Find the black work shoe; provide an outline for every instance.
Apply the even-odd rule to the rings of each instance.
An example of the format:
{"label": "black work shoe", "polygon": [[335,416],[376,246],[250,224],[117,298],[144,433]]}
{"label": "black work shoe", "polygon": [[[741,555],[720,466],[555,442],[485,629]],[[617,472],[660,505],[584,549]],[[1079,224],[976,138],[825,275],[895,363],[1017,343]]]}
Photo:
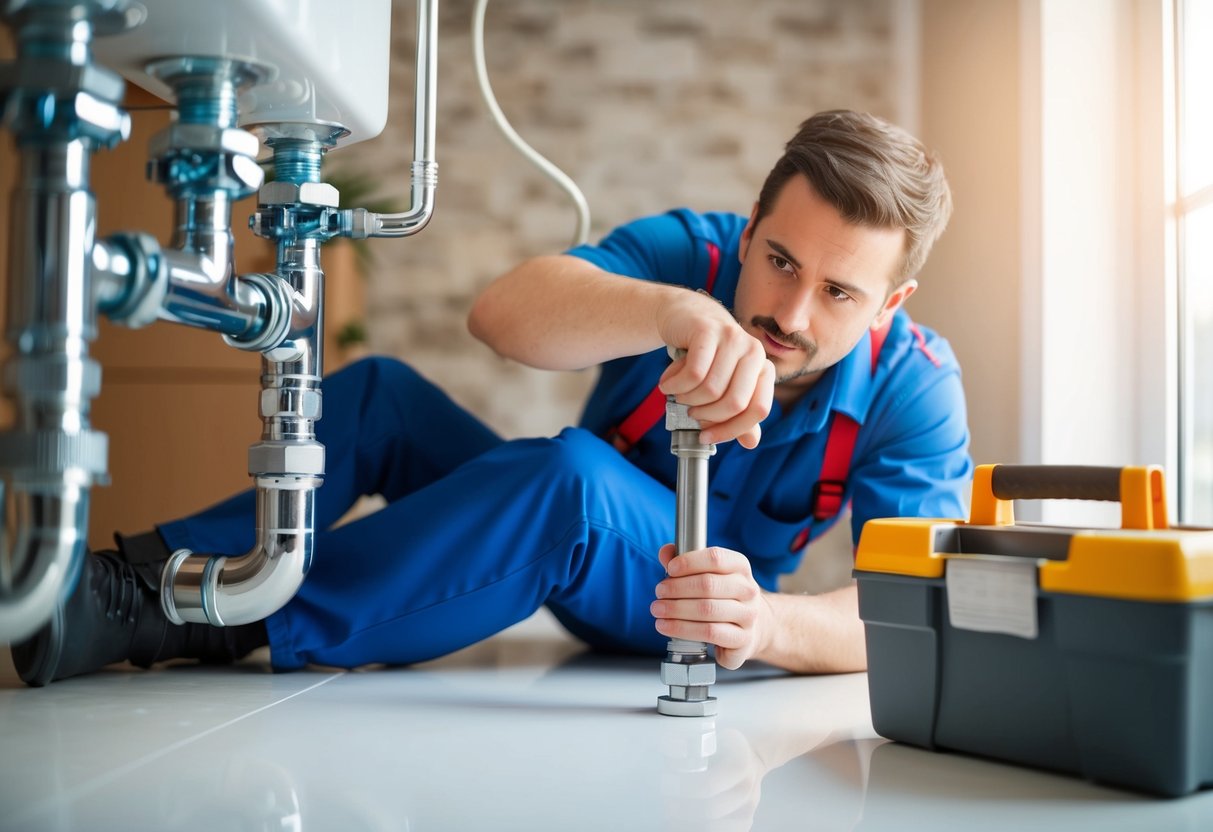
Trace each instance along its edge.
{"label": "black work shoe", "polygon": [[83,572],[72,595],[58,605],[50,621],[29,640],[12,647],[13,661],[23,681],[32,686],[43,686],[53,681],[97,670],[109,664],[135,658],[136,654],[148,664],[154,661],[162,643],[168,623],[159,607],[158,600],[145,591],[131,566],[121,560],[117,552],[101,551],[85,556]]}
{"label": "black work shoe", "polygon": [[[170,658],[191,658],[220,663],[233,661],[265,642],[263,625],[240,628],[218,628],[203,624],[174,625],[166,619],[156,594],[117,551],[100,551],[86,557],[79,582],[69,598],[59,604],[49,623],[29,640],[11,647],[14,664],[23,681],[38,688],[54,681],[99,670],[107,665],[127,660],[143,668]],[[250,637],[250,628],[260,636],[260,640]]]}

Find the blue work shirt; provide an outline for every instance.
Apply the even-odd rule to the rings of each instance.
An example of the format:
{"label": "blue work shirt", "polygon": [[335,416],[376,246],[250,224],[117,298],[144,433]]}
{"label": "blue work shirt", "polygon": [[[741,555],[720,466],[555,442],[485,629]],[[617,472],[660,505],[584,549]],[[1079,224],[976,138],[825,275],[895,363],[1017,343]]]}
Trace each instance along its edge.
{"label": "blue work shirt", "polygon": [[[776,401],[763,424],[760,446],[748,451],[734,442],[720,444],[710,463],[709,543],[745,552],[763,584],[798,567],[807,529],[809,541],[827,529],[834,520],[817,521],[812,515],[812,491],[819,478],[833,411],[845,413],[860,425],[842,501],[851,503],[854,540],[871,518],[902,516],[962,518],[972,472],[965,404],[958,363],[947,341],[927,328],[914,325],[904,310],[897,311],[872,373],[870,332],[786,411]],[[697,289],[705,286],[710,267],[709,242],[719,249],[719,266],[712,294],[731,309],[740,274],[739,247],[747,217],[729,213],[698,213],[682,208],[622,225],[596,245],[582,245],[567,252],[614,273]],[[603,437],[616,427],[650,394],[670,360],[664,348],[607,362],[582,414],[581,425]],[[662,418],[627,452],[630,460],[648,474],[674,488],[677,465]]]}

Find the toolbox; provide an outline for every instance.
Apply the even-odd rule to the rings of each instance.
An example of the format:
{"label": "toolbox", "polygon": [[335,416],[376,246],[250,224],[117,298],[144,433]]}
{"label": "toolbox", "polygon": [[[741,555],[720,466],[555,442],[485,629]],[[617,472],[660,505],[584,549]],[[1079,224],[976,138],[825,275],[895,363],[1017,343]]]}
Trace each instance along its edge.
{"label": "toolbox", "polygon": [[[1213,529],[1168,528],[1162,471],[1158,467],[1002,466],[980,466],[975,473],[970,520],[882,519],[865,523],[855,558],[860,614],[865,624],[873,725],[881,736],[929,749],[958,751],[1075,774],[1098,781],[1175,797],[1213,784]],[[1013,499],[1090,499],[1121,502],[1121,529],[1087,529],[1014,523]]]}

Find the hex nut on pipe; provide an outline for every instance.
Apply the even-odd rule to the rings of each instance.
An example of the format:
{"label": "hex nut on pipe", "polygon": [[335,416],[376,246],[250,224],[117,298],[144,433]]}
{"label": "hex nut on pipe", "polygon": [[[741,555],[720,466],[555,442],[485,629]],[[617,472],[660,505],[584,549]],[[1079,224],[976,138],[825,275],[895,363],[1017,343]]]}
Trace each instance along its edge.
{"label": "hex nut on pipe", "polygon": [[157,159],[176,151],[211,152],[232,154],[255,158],[258,154],[261,144],[253,133],[237,128],[224,128],[210,124],[174,123],[150,139],[148,148],[150,158]]}
{"label": "hex nut on pipe", "polygon": [[688,415],[688,405],[682,404],[675,401],[667,401],[665,426],[667,431],[677,431],[684,430],[699,431],[701,427],[699,422]]}
{"label": "hex nut on pipe", "polygon": [[264,206],[299,204],[336,208],[339,202],[339,193],[334,186],[321,182],[313,182],[295,183],[283,181],[274,181],[265,184],[258,193],[258,204]]}
{"label": "hex nut on pipe", "polygon": [[709,686],[716,683],[716,664],[712,662],[702,662],[690,664],[666,661],[661,664],[661,682],[668,686]]}
{"label": "hex nut on pipe", "polygon": [[279,474],[323,475],[325,459],[324,446],[318,443],[285,443],[261,442],[250,446],[248,457],[250,475]]}

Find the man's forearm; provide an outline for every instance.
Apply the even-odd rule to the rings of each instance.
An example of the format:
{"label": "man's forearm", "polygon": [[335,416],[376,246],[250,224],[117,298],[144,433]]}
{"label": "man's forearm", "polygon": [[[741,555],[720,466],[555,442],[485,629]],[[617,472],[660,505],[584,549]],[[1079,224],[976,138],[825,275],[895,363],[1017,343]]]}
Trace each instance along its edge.
{"label": "man's forearm", "polygon": [[763,648],[753,657],[774,665],[798,673],[829,673],[862,671],[866,669],[866,649],[863,624],[859,617],[857,587],[853,584],[838,590],[813,596],[772,593],[766,595],[772,610],[771,631]]}
{"label": "man's forearm", "polygon": [[581,259],[568,255],[553,255],[530,259],[496,280],[476,300],[467,323],[471,332],[501,355],[537,368],[557,370],[582,369],[619,357],[647,352],[662,345],[656,316],[663,299],[681,288],[610,274]]}

